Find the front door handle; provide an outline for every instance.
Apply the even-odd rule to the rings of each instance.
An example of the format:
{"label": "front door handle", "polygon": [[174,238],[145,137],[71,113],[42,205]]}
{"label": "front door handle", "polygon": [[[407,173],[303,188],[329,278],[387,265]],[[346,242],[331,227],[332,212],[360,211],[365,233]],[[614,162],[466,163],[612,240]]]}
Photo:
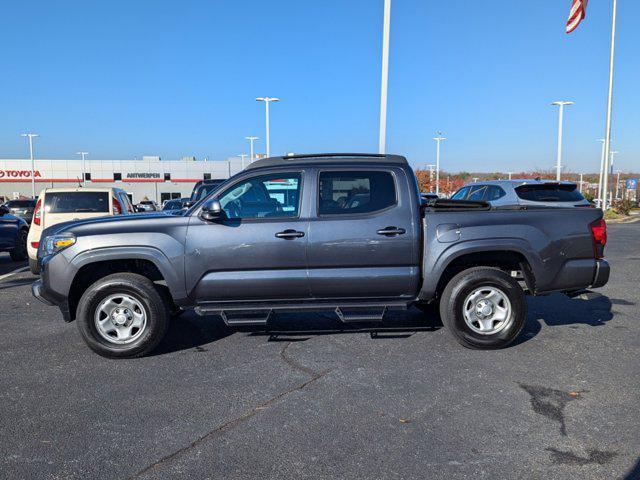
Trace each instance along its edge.
{"label": "front door handle", "polygon": [[377,230],[377,234],[381,235],[390,236],[401,235],[406,233],[406,229],[400,228],[394,226],[390,226],[383,229]]}
{"label": "front door handle", "polygon": [[276,233],[274,237],[286,239],[291,239],[304,237],[304,232],[298,231],[292,229],[288,229],[281,232]]}

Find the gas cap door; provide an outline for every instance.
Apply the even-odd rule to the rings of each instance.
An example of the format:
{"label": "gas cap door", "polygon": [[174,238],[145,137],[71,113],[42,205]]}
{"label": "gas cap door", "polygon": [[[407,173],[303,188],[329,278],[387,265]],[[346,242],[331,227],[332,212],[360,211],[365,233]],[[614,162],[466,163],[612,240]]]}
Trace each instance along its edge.
{"label": "gas cap door", "polygon": [[461,236],[461,224],[439,224],[436,229],[436,234],[438,242],[443,243],[451,243],[460,240]]}

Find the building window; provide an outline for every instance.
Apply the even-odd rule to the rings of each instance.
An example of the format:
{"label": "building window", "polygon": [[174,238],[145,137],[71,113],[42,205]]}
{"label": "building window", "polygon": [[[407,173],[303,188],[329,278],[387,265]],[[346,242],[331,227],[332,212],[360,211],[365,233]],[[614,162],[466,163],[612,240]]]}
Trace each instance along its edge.
{"label": "building window", "polygon": [[171,181],[171,174],[169,173],[164,173],[164,181]]}
{"label": "building window", "polygon": [[85,171],[84,176],[85,181],[90,181],[91,179],[91,173],[87,172],[86,173]]}
{"label": "building window", "polygon": [[211,173],[204,173],[203,178],[205,180],[210,180],[211,178]]}
{"label": "building window", "polygon": [[122,174],[120,173],[115,173],[113,174],[114,176],[114,181],[121,181],[122,179]]}

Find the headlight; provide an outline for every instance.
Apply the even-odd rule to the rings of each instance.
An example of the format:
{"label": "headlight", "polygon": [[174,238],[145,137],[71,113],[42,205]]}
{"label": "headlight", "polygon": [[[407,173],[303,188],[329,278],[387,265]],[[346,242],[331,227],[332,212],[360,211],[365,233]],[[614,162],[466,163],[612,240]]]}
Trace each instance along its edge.
{"label": "headlight", "polygon": [[54,254],[59,252],[75,244],[76,240],[75,236],[69,234],[63,235],[54,235],[50,236],[45,239],[43,252],[45,256]]}

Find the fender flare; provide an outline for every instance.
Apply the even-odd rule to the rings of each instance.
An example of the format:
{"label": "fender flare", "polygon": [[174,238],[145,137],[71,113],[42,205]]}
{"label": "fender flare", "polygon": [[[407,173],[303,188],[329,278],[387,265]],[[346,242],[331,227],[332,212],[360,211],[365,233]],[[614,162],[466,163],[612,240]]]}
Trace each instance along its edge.
{"label": "fender flare", "polygon": [[536,273],[541,271],[544,267],[543,261],[540,257],[538,253],[534,251],[526,240],[518,238],[502,238],[472,240],[453,244],[439,255],[432,264],[423,264],[424,272],[430,272],[425,274],[423,286],[420,293],[420,299],[429,299],[434,297],[437,287],[444,272],[452,262],[464,255],[477,253],[503,251],[513,252],[522,255],[529,265],[531,269],[531,274],[532,278],[527,279],[527,284],[534,283],[537,277]]}
{"label": "fender flare", "polygon": [[123,246],[121,247],[103,247],[96,249],[84,251],[75,256],[70,262],[76,271],[76,273],[84,266],[94,263],[112,260],[147,260],[154,264],[162,275],[175,301],[187,297],[185,289],[184,276],[172,266],[171,260],[160,250],[154,247],[148,246]]}

